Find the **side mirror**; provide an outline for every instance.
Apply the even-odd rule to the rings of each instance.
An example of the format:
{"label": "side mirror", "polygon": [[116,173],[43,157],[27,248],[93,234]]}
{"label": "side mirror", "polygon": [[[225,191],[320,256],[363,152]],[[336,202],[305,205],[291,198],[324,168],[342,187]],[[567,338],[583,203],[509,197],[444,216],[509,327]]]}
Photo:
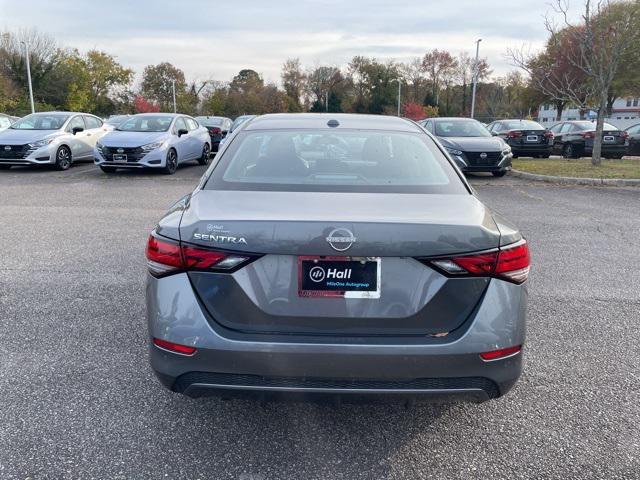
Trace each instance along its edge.
{"label": "side mirror", "polygon": [[497,132],[491,132],[491,135],[494,136],[499,136]]}
{"label": "side mirror", "polygon": [[178,133],[178,137],[182,137],[180,136],[184,135],[188,134],[188,130],[184,129],[179,129],[177,133]]}
{"label": "side mirror", "polygon": [[74,127],[72,130],[73,135],[77,135],[76,134],[84,131],[84,128],[80,127]]}

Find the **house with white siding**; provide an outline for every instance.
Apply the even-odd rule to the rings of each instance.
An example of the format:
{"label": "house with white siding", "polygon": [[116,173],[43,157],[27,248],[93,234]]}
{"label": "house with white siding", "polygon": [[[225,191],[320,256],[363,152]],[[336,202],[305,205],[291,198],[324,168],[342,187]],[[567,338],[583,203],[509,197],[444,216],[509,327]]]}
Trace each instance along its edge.
{"label": "house with white siding", "polygon": [[[628,97],[626,98],[619,98],[614,101],[611,115],[605,120],[618,128],[624,129],[635,124],[640,123],[640,98]],[[538,112],[538,122],[547,127],[557,123],[557,112],[554,103],[540,105]],[[575,108],[564,108],[562,114],[561,121],[592,119],[595,118],[595,111],[583,110]]]}

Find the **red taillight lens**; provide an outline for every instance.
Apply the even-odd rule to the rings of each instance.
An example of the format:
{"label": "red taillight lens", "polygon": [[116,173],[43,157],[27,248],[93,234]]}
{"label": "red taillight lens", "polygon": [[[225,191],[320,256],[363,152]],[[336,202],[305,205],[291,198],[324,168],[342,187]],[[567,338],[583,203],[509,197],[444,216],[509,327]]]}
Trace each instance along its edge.
{"label": "red taillight lens", "polygon": [[515,138],[522,137],[523,134],[522,131],[512,130],[514,131],[509,131],[507,134],[507,138]]}
{"label": "red taillight lens", "polygon": [[151,273],[155,275],[161,275],[183,268],[182,256],[180,247],[178,243],[165,239],[161,239],[153,235],[149,236],[146,248],[146,257],[148,261],[148,267]]}
{"label": "red taillight lens", "polygon": [[216,127],[212,127],[208,129],[211,134],[219,134],[221,133],[221,129]]}
{"label": "red taillight lens", "polygon": [[595,138],[595,132],[586,132],[582,134],[582,137],[585,139],[590,139]]}
{"label": "red taillight lens", "polygon": [[155,338],[153,340],[154,345],[165,350],[168,350],[172,352],[177,353],[184,355],[192,355],[196,353],[197,349],[194,347],[178,344],[164,340]]}
{"label": "red taillight lens", "polygon": [[481,358],[486,361],[490,361],[497,360],[512,356],[518,353],[522,350],[522,345],[515,346],[483,353],[479,354]]}
{"label": "red taillight lens", "polygon": [[553,139],[555,137],[554,133],[550,131],[546,131],[544,135],[546,138]]}
{"label": "red taillight lens", "polygon": [[498,254],[498,251],[479,255],[453,258],[452,261],[468,272],[475,275],[491,275],[494,271]]}
{"label": "red taillight lens", "polygon": [[230,271],[258,257],[256,255],[238,254],[197,247],[192,245],[187,245],[162,237],[152,233],[149,237],[146,249],[147,262],[150,273],[155,276],[161,276],[186,270],[203,270]]}
{"label": "red taillight lens", "polygon": [[492,276],[518,284],[523,283],[528,277],[530,269],[530,255],[527,242],[523,240],[514,244],[489,252],[478,254],[447,258],[441,258],[427,261],[432,265],[450,275]]}
{"label": "red taillight lens", "polygon": [[495,275],[509,280],[519,284],[524,282],[528,277],[530,266],[530,253],[526,241],[509,248],[504,248],[499,251],[498,260],[495,270]]}
{"label": "red taillight lens", "polygon": [[629,138],[629,136],[628,132],[624,131],[621,134],[622,138],[625,140]]}
{"label": "red taillight lens", "polygon": [[185,268],[197,268],[204,269],[213,267],[227,256],[225,253],[211,250],[205,250],[188,246],[183,246],[182,249],[184,265]]}

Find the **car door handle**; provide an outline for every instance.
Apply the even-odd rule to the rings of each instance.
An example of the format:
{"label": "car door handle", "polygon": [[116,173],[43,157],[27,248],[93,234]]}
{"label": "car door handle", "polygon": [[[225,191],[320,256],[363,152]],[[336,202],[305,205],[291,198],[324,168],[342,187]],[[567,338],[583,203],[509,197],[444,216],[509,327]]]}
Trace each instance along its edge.
{"label": "car door handle", "polygon": [[87,133],[86,137],[87,136],[89,137],[93,135],[91,133]]}

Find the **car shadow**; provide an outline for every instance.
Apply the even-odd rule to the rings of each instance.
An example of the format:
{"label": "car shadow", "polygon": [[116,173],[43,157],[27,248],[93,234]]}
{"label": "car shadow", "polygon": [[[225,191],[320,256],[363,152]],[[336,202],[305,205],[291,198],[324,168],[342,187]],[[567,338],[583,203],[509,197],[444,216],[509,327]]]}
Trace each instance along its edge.
{"label": "car shadow", "polygon": [[[177,395],[172,398],[165,420],[169,432],[169,424],[189,418],[189,436],[188,451],[214,457],[226,455],[223,446],[242,445],[242,469],[257,479],[272,477],[271,472],[280,472],[285,479],[290,474],[298,478],[311,478],[317,470],[319,464],[333,466],[334,472],[349,471],[356,465],[360,466],[364,478],[386,478],[396,466],[393,461],[410,445],[433,430],[436,422],[453,408],[462,408],[455,404],[417,404],[411,408],[395,403],[352,403],[336,405],[317,401],[312,403],[274,402],[261,403],[255,400],[224,400],[217,398],[191,399]],[[216,465],[207,465],[214,470]]]}

